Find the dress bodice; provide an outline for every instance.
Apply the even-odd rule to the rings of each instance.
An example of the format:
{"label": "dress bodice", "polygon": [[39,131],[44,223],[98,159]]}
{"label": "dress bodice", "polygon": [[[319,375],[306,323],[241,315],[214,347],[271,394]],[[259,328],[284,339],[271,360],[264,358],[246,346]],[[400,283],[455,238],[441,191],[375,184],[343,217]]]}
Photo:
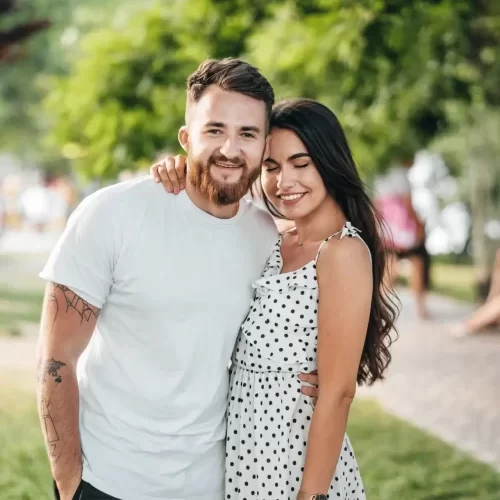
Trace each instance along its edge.
{"label": "dress bodice", "polygon": [[267,262],[261,277],[253,283],[255,291],[248,316],[242,325],[233,356],[233,362],[244,368],[259,371],[309,372],[316,369],[316,355],[318,320],[318,284],[316,272],[316,264],[322,245],[331,238],[337,236],[341,239],[346,236],[351,237],[358,236],[359,231],[348,222],[344,225],[343,229],[326,239],[321,245],[316,258],[295,271],[281,273],[283,262],[281,254],[282,235],[280,235]]}

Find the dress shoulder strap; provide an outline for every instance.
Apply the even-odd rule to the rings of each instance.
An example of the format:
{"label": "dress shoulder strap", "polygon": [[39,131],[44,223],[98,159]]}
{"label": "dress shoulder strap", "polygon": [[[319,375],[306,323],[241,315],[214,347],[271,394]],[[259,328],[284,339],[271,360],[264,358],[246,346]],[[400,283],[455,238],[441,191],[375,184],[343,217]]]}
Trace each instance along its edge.
{"label": "dress shoulder strap", "polygon": [[352,226],[351,222],[347,221],[344,225],[342,229],[331,235],[323,241],[320,245],[315,259],[316,264],[320,254],[320,253],[325,243],[326,243],[331,239],[340,234],[339,240],[343,239],[345,236],[350,237],[356,237],[360,239],[367,248],[371,263],[372,261],[371,251],[368,246],[364,240],[359,236],[360,230]]}

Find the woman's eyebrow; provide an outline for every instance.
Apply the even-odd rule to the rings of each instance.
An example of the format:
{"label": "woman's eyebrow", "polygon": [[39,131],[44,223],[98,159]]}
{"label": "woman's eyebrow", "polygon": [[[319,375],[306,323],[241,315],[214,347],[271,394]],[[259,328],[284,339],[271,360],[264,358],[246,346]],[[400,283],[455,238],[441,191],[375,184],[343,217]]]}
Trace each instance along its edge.
{"label": "woman's eyebrow", "polygon": [[265,162],[263,163],[272,163],[276,165],[279,165],[279,163],[275,160],[270,157],[269,157],[263,161]]}
{"label": "woman's eyebrow", "polygon": [[288,159],[290,161],[300,158],[305,157],[309,157],[311,156],[307,153],[301,152],[302,153],[297,153],[290,156]]}

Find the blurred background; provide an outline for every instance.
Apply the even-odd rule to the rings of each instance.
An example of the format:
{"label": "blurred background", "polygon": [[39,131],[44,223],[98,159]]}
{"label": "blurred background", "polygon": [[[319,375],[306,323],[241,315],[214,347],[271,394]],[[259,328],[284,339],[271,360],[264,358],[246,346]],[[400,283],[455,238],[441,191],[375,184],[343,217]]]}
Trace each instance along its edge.
{"label": "blurred background", "polygon": [[[239,56],[258,66],[274,85],[278,98],[301,96],[318,99],[339,114],[363,177],[389,223],[398,246],[392,275],[403,303],[398,340],[393,347],[393,360],[386,382],[360,391],[350,419],[350,430],[370,500],[457,499],[500,499],[500,105],[500,2],[496,0],[162,0],[0,0],[0,499],[50,499],[49,473],[36,415],[34,391],[34,352],[44,284],[36,277],[73,209],[84,197],[99,188],[144,173],[158,156],[178,152],[177,129],[184,123],[185,79],[205,57]],[[399,215],[397,201],[410,200],[409,213]]]}

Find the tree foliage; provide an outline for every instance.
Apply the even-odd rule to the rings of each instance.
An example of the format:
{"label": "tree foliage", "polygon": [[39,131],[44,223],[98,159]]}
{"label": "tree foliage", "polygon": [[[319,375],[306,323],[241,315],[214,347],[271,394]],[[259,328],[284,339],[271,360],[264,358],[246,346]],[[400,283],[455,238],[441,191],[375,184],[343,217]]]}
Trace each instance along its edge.
{"label": "tree foliage", "polygon": [[159,3],[122,20],[122,24],[101,26],[84,37],[67,76],[58,80],[49,95],[47,108],[54,124],[53,137],[61,151],[90,177],[113,178],[120,170],[148,164],[159,151],[177,148],[177,128],[184,122],[185,78],[206,57],[241,56],[258,65],[274,85],[279,97],[304,96],[318,99],[332,108],[339,116],[346,129],[360,167],[366,173],[385,168],[394,156],[406,154],[426,145],[455,126],[451,108],[484,104],[496,111],[500,103],[500,4],[494,0],[295,0],[174,0]]}
{"label": "tree foliage", "polygon": [[460,1],[380,1],[348,2],[338,0],[321,3],[326,6],[323,12],[301,16],[290,2],[280,6],[249,43],[251,57],[270,77],[283,96],[300,95],[318,98],[337,112],[346,127],[359,161],[365,167],[384,168],[394,155],[405,154],[425,145],[448,126],[447,105],[456,100],[469,103],[478,97],[500,105],[498,82],[500,57],[498,47],[499,35],[498,18],[494,18],[493,3]]}
{"label": "tree foliage", "polygon": [[55,122],[54,137],[62,146],[64,154],[79,164],[90,177],[112,178],[121,170],[150,164],[152,159],[159,151],[174,150],[178,147],[177,132],[184,119],[186,78],[206,57],[221,57],[238,54],[244,48],[247,35],[255,24],[265,13],[267,1],[246,2],[194,0],[187,2],[179,0],[168,5],[158,4],[130,20],[122,31],[103,28],[92,33],[83,40],[81,58],[75,62],[70,77],[62,80],[48,98],[48,109],[53,111]]}
{"label": "tree foliage", "polygon": [[51,127],[51,123],[42,107],[42,101],[52,89],[53,77],[65,75],[73,60],[79,57],[78,40],[103,23],[113,25],[114,20],[121,17],[118,5],[126,6],[129,13],[134,0],[67,0],[60,2],[53,0],[17,0],[17,9],[1,17],[0,28],[8,32],[17,26],[24,25],[32,20],[48,19],[51,24],[49,29],[28,39],[15,53],[22,56],[6,63],[0,61],[0,149],[36,160],[38,164],[58,159],[59,151],[44,148],[43,139]]}
{"label": "tree foliage", "polygon": [[[12,23],[9,27],[2,26],[0,33],[0,62],[13,61],[20,59],[23,55],[23,43],[35,34],[47,28],[50,24],[49,19],[30,19]],[[16,17],[17,5],[16,0],[0,0],[0,21],[3,26],[7,15],[9,20]]]}

